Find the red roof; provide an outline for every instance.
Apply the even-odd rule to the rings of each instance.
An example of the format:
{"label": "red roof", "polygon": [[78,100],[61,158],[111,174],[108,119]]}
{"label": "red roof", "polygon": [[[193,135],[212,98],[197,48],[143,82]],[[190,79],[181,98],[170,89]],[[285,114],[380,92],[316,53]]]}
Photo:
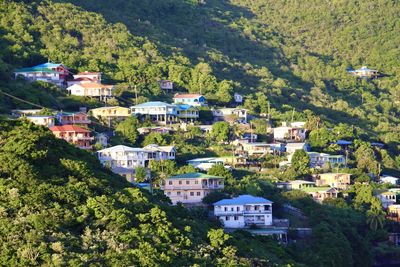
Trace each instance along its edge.
{"label": "red roof", "polygon": [[93,80],[89,78],[85,77],[81,77],[74,79],[68,81],[79,81],[77,82],[82,81],[88,81],[93,82]]}
{"label": "red roof", "polygon": [[86,133],[90,133],[90,131],[81,127],[74,125],[64,125],[62,126],[56,126],[50,127],[50,130],[53,132],[73,132]]}
{"label": "red roof", "polygon": [[200,94],[177,94],[173,97],[176,98],[197,98],[203,96]]}

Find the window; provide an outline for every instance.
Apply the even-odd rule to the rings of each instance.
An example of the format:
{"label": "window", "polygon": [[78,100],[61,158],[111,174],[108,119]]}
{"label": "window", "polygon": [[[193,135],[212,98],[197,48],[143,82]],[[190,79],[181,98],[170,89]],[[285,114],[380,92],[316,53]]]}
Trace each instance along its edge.
{"label": "window", "polygon": [[171,194],[171,192],[167,192],[167,195],[170,196]]}
{"label": "window", "polygon": [[190,192],[190,196],[194,196],[194,192]]}
{"label": "window", "polygon": [[181,192],[179,191],[177,191],[177,196],[180,196],[181,194]]}
{"label": "window", "polygon": [[198,184],[198,181],[197,180],[193,183]]}
{"label": "window", "polygon": [[197,196],[200,196],[201,194],[201,192],[197,192]]}
{"label": "window", "polygon": [[227,207],[224,207],[224,211],[227,211]]}
{"label": "window", "polygon": [[234,216],[234,220],[237,221],[238,220],[238,216]]}
{"label": "window", "polygon": [[234,211],[234,209],[235,208],[231,207],[231,211]]}
{"label": "window", "polygon": [[183,184],[182,183],[182,181],[179,181],[179,185]]}
{"label": "window", "polygon": [[174,183],[171,181],[170,180],[168,184],[171,185]]}
{"label": "window", "polygon": [[189,185],[190,183],[189,179],[188,181],[187,179],[186,184]]}
{"label": "window", "polygon": [[237,211],[240,211],[240,207],[237,207]]}
{"label": "window", "polygon": [[229,221],[229,216],[226,216],[225,219],[227,221]]}
{"label": "window", "polygon": [[259,210],[259,206],[255,205],[257,206],[254,206],[254,210],[257,210],[255,211]]}

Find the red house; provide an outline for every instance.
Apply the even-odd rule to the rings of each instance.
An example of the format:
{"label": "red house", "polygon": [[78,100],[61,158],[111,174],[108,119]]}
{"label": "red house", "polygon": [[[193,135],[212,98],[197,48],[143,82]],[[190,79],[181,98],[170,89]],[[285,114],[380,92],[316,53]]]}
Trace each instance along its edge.
{"label": "red house", "polygon": [[87,125],[91,123],[92,122],[88,119],[88,115],[84,112],[61,112],[56,115],[57,119],[61,125],[66,125],[70,124],[77,125]]}
{"label": "red house", "polygon": [[65,125],[61,126],[54,126],[50,128],[50,129],[57,138],[63,139],[72,144],[82,149],[90,149],[93,147],[89,144],[94,138],[90,136],[90,131],[88,130],[75,125]]}

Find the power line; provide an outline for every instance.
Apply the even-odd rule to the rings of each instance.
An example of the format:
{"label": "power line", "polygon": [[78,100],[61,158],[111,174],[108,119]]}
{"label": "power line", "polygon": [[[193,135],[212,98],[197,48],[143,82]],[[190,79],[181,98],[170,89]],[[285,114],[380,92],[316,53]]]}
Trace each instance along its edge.
{"label": "power line", "polygon": [[20,101],[31,105],[36,107],[45,108],[47,107],[45,107],[34,103],[20,98],[4,92],[1,89],[0,92],[1,93],[7,96]]}

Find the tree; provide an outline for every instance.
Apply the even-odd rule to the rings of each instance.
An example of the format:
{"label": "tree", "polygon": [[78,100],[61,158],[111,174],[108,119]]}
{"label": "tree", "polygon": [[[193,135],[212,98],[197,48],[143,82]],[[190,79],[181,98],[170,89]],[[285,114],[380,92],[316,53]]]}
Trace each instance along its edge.
{"label": "tree", "polygon": [[139,166],[140,167],[135,168],[135,181],[139,183],[144,182],[145,182],[147,175],[147,169],[143,167]]}
{"label": "tree", "polygon": [[371,206],[369,210],[368,210],[366,214],[367,218],[367,222],[372,230],[375,231],[380,228],[383,228],[383,224],[385,220],[385,213],[382,209],[382,205],[379,199],[375,197],[373,197],[371,201]]}
{"label": "tree", "polygon": [[139,135],[137,130],[139,123],[138,119],[134,117],[128,117],[123,121],[118,124],[115,128],[116,135],[126,141],[132,144],[135,144]]}
{"label": "tree", "polygon": [[235,180],[231,172],[226,168],[225,168],[223,164],[214,164],[207,172],[207,174],[215,176],[224,177],[225,179],[225,184],[228,185],[233,185],[235,182]]}
{"label": "tree", "polygon": [[325,127],[323,127],[319,129],[312,130],[309,135],[309,140],[310,142],[312,147],[319,148],[325,148],[329,143],[329,142],[333,141],[332,133]]}
{"label": "tree", "polygon": [[295,151],[292,157],[291,164],[292,168],[296,171],[296,173],[300,175],[304,175],[309,173],[309,169],[310,159],[307,153],[307,152],[302,149],[299,149]]}
{"label": "tree", "polygon": [[379,162],[376,160],[375,153],[370,144],[365,142],[362,142],[354,153],[357,163],[357,168],[362,171],[364,171],[375,174],[375,175],[379,175],[380,171],[380,169]]}
{"label": "tree", "polygon": [[230,130],[230,126],[229,123],[225,122],[217,122],[213,124],[211,132],[211,137],[215,139],[215,140],[219,142],[226,141],[229,139]]}
{"label": "tree", "polygon": [[171,135],[167,134],[163,134],[154,132],[147,134],[142,144],[144,146],[151,145],[149,144],[165,145],[169,145],[171,141],[172,138]]}

